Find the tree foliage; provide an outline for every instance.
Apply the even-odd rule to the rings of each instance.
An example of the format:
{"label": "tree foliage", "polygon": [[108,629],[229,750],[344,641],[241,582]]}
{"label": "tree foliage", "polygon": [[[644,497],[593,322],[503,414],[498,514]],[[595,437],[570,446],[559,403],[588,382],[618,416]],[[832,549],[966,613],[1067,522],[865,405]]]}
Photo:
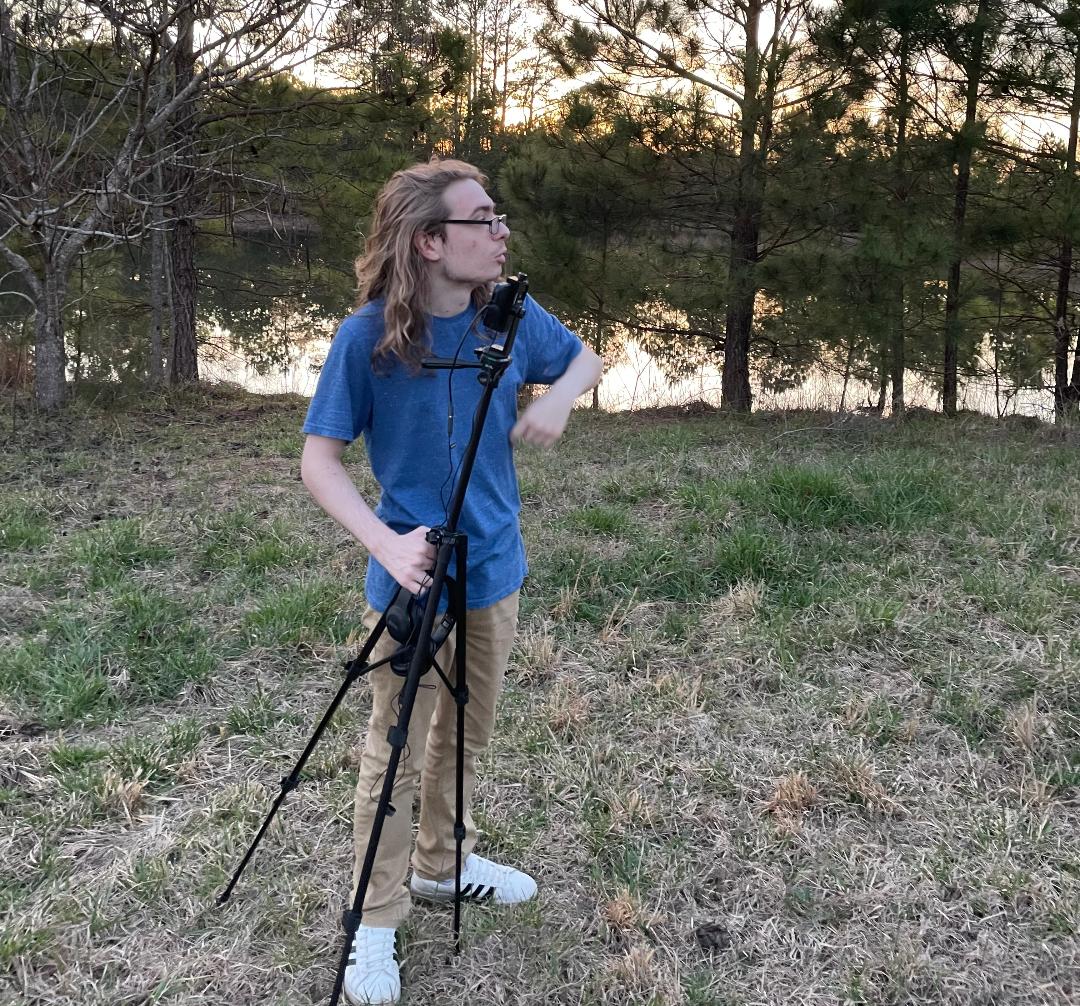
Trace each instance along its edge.
{"label": "tree foliage", "polygon": [[[149,380],[181,369],[183,310],[194,320],[189,343],[237,352],[261,369],[283,366],[352,304],[352,264],[375,193],[396,168],[436,154],[477,162],[511,215],[513,265],[530,273],[536,294],[612,360],[631,342],[648,351],[672,378],[709,363],[722,364],[726,407],[748,409],[755,391],[793,389],[816,371],[838,375],[852,406],[856,383],[876,388],[876,409],[905,407],[904,374],[917,373],[939,390],[947,412],[960,407],[960,385],[992,381],[1001,407],[1022,388],[1051,387],[1059,415],[1080,401],[1080,356],[1071,253],[1080,228],[1075,146],[1080,106],[1080,18],[1075,0],[932,2],[928,0],[737,0],[548,5],[542,26],[505,0],[350,0],[315,32],[309,8],[276,2],[216,12],[192,37],[191,86],[179,71],[182,0],[157,9],[62,3],[50,7],[0,0],[4,101],[0,116],[0,332],[9,357],[22,359],[29,341],[43,406],[61,403],[69,380]],[[317,73],[289,74],[289,51]],[[191,281],[176,278],[184,255],[193,263]],[[190,251],[175,242],[183,226],[190,225]]]}

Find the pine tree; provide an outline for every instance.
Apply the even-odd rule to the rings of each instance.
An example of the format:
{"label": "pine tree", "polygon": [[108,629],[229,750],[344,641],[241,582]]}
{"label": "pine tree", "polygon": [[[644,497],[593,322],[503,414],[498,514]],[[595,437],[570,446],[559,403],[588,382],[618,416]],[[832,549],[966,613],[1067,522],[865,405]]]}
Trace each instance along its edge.
{"label": "pine tree", "polygon": [[[514,259],[525,264],[538,296],[551,299],[562,316],[582,334],[597,353],[610,359],[618,355],[642,295],[650,221],[661,167],[656,158],[635,141],[632,117],[602,90],[590,93],[587,89],[568,98],[561,119],[530,139],[523,149],[509,159],[500,177],[500,188],[521,231],[515,240]],[[599,407],[599,388],[593,391],[593,407]]]}
{"label": "pine tree", "polygon": [[729,0],[709,4],[696,0],[648,0],[630,5],[581,3],[570,17],[552,0],[546,4],[549,21],[544,42],[568,73],[588,68],[601,71],[614,87],[629,86],[641,78],[662,78],[680,86],[672,92],[681,99],[692,85],[711,95],[714,115],[729,122],[734,146],[731,194],[723,209],[728,242],[722,398],[724,408],[741,413],[751,409],[750,349],[759,284],[757,274],[761,253],[762,220],[768,198],[766,169],[778,120],[836,85],[837,75],[831,67],[819,66],[816,75],[808,79],[797,64],[803,30],[814,6],[807,0]]}
{"label": "pine tree", "polygon": [[[933,169],[932,137],[925,115],[920,114],[918,65],[925,61],[943,30],[940,5],[932,0],[842,0],[819,27],[816,38],[819,57],[830,66],[854,59],[854,74],[866,90],[863,140],[877,134],[885,143],[884,156],[875,167],[885,200],[879,207],[866,207],[872,215],[863,228],[863,249],[881,263],[889,313],[887,357],[893,415],[901,416],[905,407],[904,377],[908,364],[908,298],[928,255],[941,254],[940,236],[916,212],[919,185]],[[874,101],[882,106],[880,112],[873,111]]]}
{"label": "pine tree", "polygon": [[966,239],[966,220],[970,190],[972,159],[985,130],[984,120],[980,116],[981,93],[1003,25],[1004,7],[994,0],[978,0],[972,20],[960,23],[947,48],[954,64],[963,71],[959,84],[964,110],[962,124],[953,132],[955,179],[953,215],[953,249],[949,268],[945,315],[942,404],[945,414],[954,415],[957,408],[958,356],[961,327],[961,280],[963,256],[968,247]]}

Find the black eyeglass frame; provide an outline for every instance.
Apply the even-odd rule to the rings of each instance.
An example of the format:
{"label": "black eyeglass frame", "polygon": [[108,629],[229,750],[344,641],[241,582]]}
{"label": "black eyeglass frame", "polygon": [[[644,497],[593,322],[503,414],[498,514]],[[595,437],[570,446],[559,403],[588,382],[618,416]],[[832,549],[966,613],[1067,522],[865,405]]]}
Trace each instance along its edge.
{"label": "black eyeglass frame", "polygon": [[507,213],[494,215],[492,218],[479,220],[475,219],[445,219],[437,222],[441,224],[446,224],[451,223],[455,224],[478,225],[483,225],[487,226],[492,237],[498,236],[500,227],[506,227]]}

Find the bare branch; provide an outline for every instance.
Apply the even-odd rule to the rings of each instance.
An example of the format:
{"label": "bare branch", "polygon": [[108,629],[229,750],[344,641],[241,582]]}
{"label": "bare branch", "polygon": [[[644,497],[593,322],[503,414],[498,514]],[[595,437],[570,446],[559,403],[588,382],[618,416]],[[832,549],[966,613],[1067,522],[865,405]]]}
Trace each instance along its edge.
{"label": "bare branch", "polygon": [[14,267],[14,271],[27,283],[36,299],[40,300],[42,293],[42,286],[34,270],[29,261],[9,247],[6,242],[6,235],[0,238],[0,252],[9,262]]}

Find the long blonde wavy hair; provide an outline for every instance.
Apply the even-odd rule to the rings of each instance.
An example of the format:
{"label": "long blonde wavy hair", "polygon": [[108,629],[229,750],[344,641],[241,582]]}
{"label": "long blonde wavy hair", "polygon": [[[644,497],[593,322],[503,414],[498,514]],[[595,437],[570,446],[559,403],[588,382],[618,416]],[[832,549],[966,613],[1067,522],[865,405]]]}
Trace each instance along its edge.
{"label": "long blonde wavy hair", "polygon": [[[393,355],[415,372],[430,346],[428,266],[415,245],[415,237],[421,233],[444,234],[443,220],[449,212],[443,202],[443,192],[455,181],[471,179],[486,187],[487,177],[474,166],[461,160],[434,160],[400,170],[393,175],[376,198],[370,230],[363,253],[357,258],[354,265],[358,283],[358,306],[384,297],[385,331],[373,351],[373,363],[387,365]],[[473,300],[477,307],[490,300],[493,283],[473,289]]]}

